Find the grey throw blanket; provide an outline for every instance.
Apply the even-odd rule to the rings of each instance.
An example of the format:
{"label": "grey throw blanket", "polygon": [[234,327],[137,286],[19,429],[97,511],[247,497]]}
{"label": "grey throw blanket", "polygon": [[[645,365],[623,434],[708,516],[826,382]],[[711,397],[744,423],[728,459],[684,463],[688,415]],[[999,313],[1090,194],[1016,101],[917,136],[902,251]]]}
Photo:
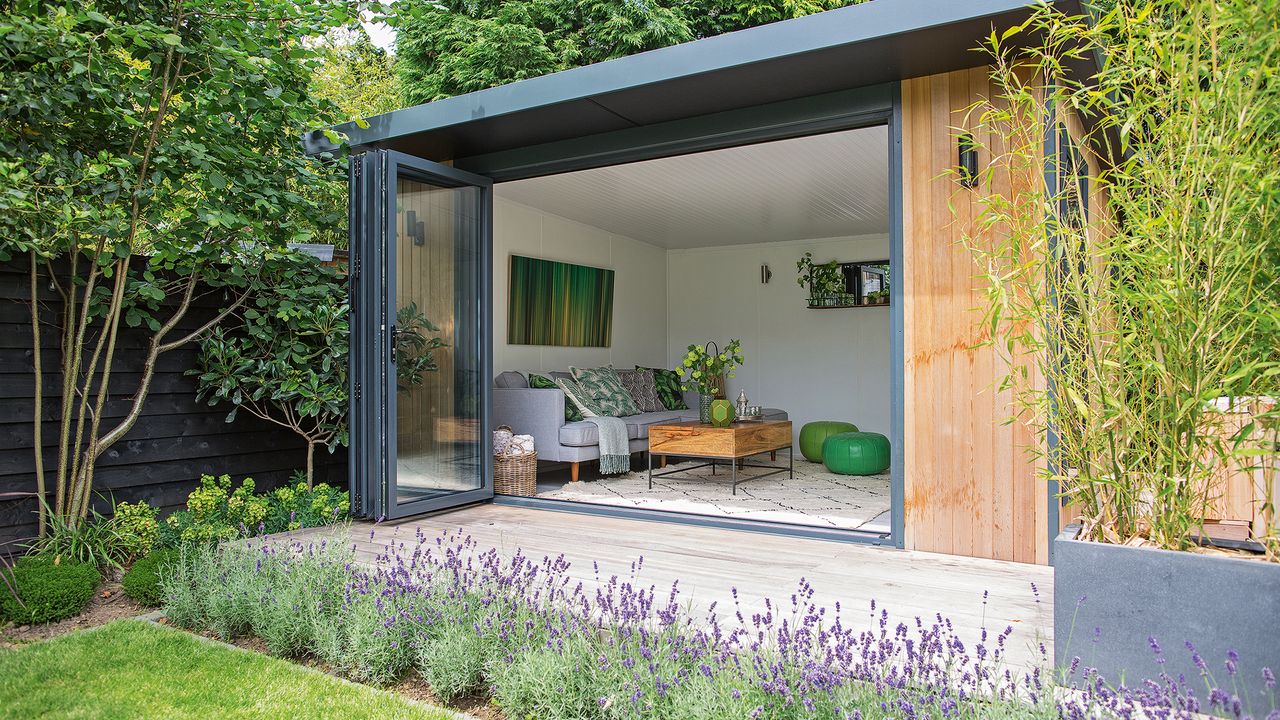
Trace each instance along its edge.
{"label": "grey throw blanket", "polygon": [[600,461],[600,473],[604,475],[613,475],[625,473],[630,471],[630,455],[626,423],[617,417],[597,416],[583,418],[597,425],[599,437]]}

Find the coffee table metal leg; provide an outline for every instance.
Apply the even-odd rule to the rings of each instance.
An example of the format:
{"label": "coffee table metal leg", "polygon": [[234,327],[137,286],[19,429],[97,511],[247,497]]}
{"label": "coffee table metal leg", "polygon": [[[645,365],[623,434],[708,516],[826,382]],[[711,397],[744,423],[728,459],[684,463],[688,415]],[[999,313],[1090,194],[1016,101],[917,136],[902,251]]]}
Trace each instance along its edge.
{"label": "coffee table metal leg", "polygon": [[650,451],[646,453],[647,458],[648,470],[647,474],[648,476],[648,487],[651,491],[652,487],[652,476],[653,478],[652,469],[652,455]]}
{"label": "coffee table metal leg", "polygon": [[788,449],[789,463],[789,478],[794,478],[794,451],[793,447]]}
{"label": "coffee table metal leg", "polygon": [[736,496],[737,476],[737,469],[738,471],[737,460],[731,462],[731,474],[732,494]]}

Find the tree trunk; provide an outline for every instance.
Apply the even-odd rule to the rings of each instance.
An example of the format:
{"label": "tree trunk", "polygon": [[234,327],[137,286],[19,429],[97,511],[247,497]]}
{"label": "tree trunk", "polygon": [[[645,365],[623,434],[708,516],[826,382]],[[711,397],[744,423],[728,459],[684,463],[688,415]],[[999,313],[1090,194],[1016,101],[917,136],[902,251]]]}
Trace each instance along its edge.
{"label": "tree trunk", "polygon": [[306,461],[306,473],[308,490],[313,487],[314,458],[314,454],[316,443],[312,442],[307,442]]}

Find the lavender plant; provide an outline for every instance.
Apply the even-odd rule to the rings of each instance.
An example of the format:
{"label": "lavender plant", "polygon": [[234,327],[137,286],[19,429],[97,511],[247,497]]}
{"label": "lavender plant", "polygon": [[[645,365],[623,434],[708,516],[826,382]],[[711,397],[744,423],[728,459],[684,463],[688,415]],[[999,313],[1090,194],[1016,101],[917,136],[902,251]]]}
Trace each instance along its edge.
{"label": "lavender plant", "polygon": [[[331,543],[303,544],[286,536],[227,546],[191,548],[166,584],[166,613],[178,625],[231,637],[252,633],[280,655],[317,657],[352,679],[378,684],[390,683],[413,671],[421,675],[443,699],[486,694],[510,717],[617,719],[758,718],[772,720],[831,718],[874,720],[929,718],[1193,718],[1197,712],[1244,718],[1253,712],[1248,700],[1214,682],[1206,664],[1202,679],[1161,677],[1135,685],[1114,687],[1078,661],[1056,684],[1043,669],[1020,670],[1006,663],[1013,628],[984,633],[967,644],[942,615],[899,624],[873,603],[868,615],[818,605],[813,588],[803,580],[785,603],[767,602],[760,612],[747,612],[735,594],[727,613],[714,605],[698,615],[684,602],[678,584],[662,590],[638,582],[644,560],[636,561],[629,576],[575,580],[564,557],[535,560],[518,552],[509,558],[456,532],[429,539],[419,530],[413,539],[394,537],[370,563],[356,563],[355,547]],[[1237,672],[1239,658],[1228,658],[1229,675]],[[1205,683],[1203,701],[1191,682]],[[1280,720],[1272,703],[1269,720]]]}

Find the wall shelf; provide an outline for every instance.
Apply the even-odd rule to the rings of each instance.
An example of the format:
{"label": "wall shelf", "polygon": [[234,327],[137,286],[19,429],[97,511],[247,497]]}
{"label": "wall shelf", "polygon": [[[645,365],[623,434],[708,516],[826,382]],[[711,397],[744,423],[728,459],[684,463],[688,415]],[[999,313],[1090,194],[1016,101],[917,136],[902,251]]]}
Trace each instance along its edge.
{"label": "wall shelf", "polygon": [[807,309],[837,309],[860,308],[876,308],[881,307],[886,308],[890,307],[891,303],[881,303],[877,304],[851,304],[829,305],[807,305]]}

